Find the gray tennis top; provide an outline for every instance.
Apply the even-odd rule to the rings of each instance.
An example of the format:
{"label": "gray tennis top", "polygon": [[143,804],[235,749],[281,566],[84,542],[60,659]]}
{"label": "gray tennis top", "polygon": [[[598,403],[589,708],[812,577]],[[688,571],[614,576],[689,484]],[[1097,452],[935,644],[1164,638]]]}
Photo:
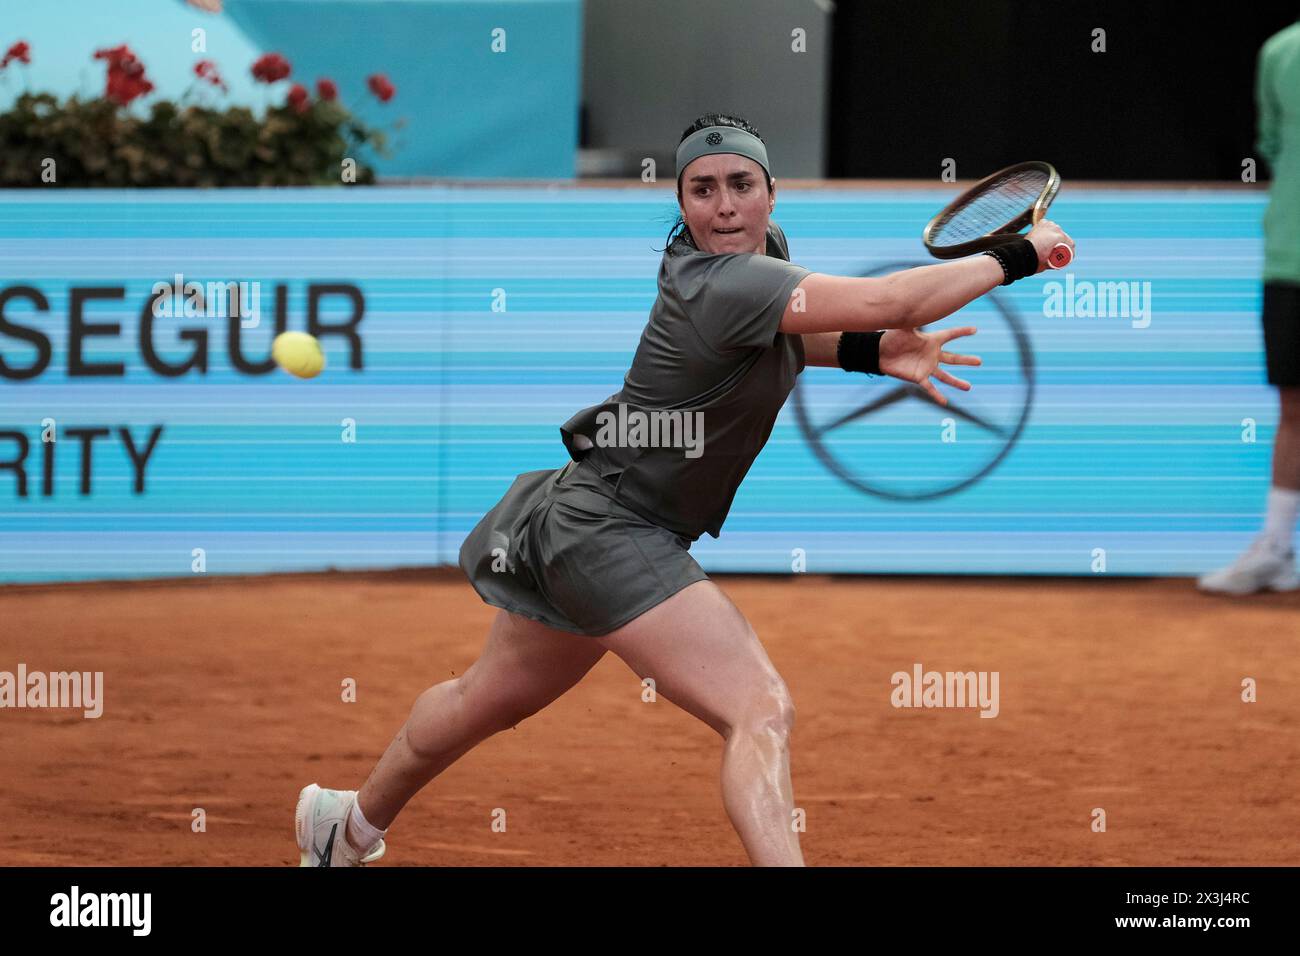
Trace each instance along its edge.
{"label": "gray tennis top", "polygon": [[652,522],[694,540],[706,532],[717,538],[739,486],[770,434],[775,420],[805,363],[801,336],[777,331],[791,293],[810,270],[791,264],[784,232],[772,222],[768,229],[766,254],[701,252],[680,239],[664,253],[658,276],[658,293],[622,389],[601,403],[575,414],[560,430],[571,458],[592,464],[611,485],[611,497]]}

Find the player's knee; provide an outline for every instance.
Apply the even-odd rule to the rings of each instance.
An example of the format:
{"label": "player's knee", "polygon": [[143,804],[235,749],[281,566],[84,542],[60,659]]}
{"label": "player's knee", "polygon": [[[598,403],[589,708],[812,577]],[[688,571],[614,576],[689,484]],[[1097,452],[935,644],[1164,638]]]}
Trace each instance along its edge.
{"label": "player's knee", "polygon": [[426,702],[440,694],[450,692],[460,695],[460,678],[454,679],[428,688],[417,697],[403,730],[407,747],[414,756],[422,760],[434,759],[440,755],[434,742],[438,737],[421,717],[427,709]]}
{"label": "player's knee", "polygon": [[773,678],[751,702],[738,729],[750,735],[773,739],[784,746],[793,730],[795,719],[795,710],[793,700],[784,682],[779,678]]}
{"label": "player's knee", "polygon": [[784,683],[781,681],[779,694],[775,698],[776,711],[774,719],[783,737],[788,737],[795,727],[795,709],[793,699]]}

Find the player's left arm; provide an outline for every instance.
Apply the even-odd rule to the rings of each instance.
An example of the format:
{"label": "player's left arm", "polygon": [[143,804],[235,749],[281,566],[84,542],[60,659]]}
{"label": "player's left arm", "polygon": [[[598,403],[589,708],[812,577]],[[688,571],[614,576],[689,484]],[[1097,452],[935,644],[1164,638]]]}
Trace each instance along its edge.
{"label": "player's left arm", "polygon": [[[978,357],[949,351],[944,348],[951,340],[976,333],[974,327],[962,327],[930,333],[909,329],[894,329],[885,331],[880,342],[880,374],[921,385],[938,403],[946,405],[947,401],[934,387],[930,378],[964,391],[970,391],[970,383],[939,368],[939,364],[977,366],[983,363]],[[839,367],[837,352],[841,332],[802,333],[806,366]]]}
{"label": "player's left arm", "polygon": [[805,356],[805,366],[838,367],[837,350],[840,337],[842,333],[838,331],[830,332],[806,333],[801,334]]}

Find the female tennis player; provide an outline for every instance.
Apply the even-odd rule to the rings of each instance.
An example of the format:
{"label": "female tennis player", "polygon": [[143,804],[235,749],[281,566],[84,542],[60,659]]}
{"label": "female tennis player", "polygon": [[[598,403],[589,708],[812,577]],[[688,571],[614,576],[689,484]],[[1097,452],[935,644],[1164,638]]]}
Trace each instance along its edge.
{"label": "female tennis player", "polygon": [[925,334],[917,329],[949,315],[997,286],[1045,268],[1048,251],[1069,238],[1048,220],[1035,227],[1012,255],[982,255],[873,278],[836,277],[791,264],[783,231],[769,220],[777,197],[764,142],[752,125],[735,116],[708,113],[685,130],[676,152],[678,220],[669,236],[658,277],[659,292],[621,392],[571,418],[560,430],[571,460],[563,468],[524,473],[464,540],[459,563],[484,601],[498,608],[480,658],[461,676],[426,689],[360,791],[333,791],[311,784],[300,793],[295,822],[302,866],[349,866],[373,862],[385,854],[384,834],[403,806],[446,767],[483,740],[526,719],[563,695],[610,650],[660,694],[716,730],[722,738],[722,792],[726,811],[754,865],[802,865],[790,776],[788,740],[795,717],[790,694],[744,615],[691,557],[688,547],[706,531],[717,538],[737,489],[764,444],[799,372],[808,364],[890,376],[920,385],[936,402],[947,404],[932,380],[966,391],[971,386],[939,365],[980,365],[979,358],[945,350],[950,341],[976,332],[972,326]]}

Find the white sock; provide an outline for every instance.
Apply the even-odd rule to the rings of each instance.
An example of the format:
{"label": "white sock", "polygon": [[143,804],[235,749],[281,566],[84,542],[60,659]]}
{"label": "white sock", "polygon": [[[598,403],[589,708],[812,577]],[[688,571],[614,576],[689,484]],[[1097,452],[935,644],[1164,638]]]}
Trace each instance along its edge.
{"label": "white sock", "polygon": [[362,856],[367,855],[387,832],[376,828],[367,821],[360,808],[359,801],[354,800],[351,812],[350,823],[350,829],[357,838],[356,844],[362,847],[359,851]]}
{"label": "white sock", "polygon": [[1274,545],[1278,549],[1284,552],[1292,550],[1292,545],[1298,510],[1300,510],[1300,490],[1287,489],[1276,486],[1271,487],[1268,497],[1267,516],[1263,533]]}

